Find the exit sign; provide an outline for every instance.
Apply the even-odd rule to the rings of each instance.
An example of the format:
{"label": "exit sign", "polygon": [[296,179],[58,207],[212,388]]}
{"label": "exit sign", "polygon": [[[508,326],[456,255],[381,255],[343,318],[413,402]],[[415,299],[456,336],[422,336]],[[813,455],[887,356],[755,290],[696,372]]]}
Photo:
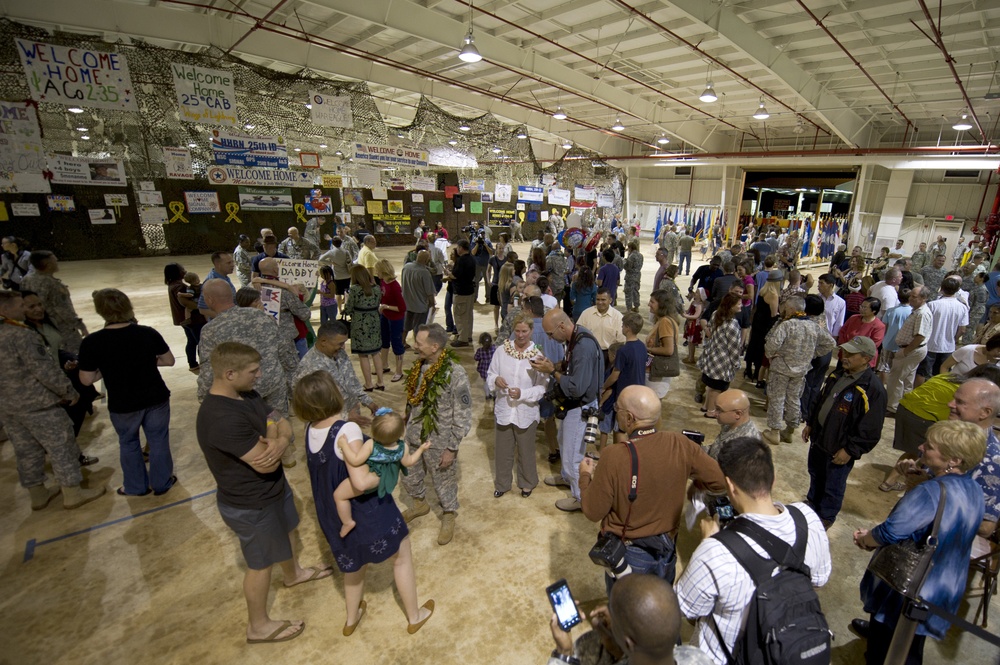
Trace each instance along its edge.
{"label": "exit sign", "polygon": [[953,221],[954,219],[954,215],[946,215],[945,218],[946,221]]}

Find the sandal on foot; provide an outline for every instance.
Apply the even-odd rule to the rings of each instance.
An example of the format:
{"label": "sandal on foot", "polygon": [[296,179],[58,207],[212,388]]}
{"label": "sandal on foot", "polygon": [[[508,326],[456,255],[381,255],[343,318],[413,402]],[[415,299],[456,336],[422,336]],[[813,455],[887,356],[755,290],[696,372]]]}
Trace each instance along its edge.
{"label": "sandal on foot", "polygon": [[391,382],[397,382],[401,380],[402,380],[403,376],[402,374],[394,374],[391,379]]}
{"label": "sandal on foot", "polygon": [[362,600],[359,605],[357,621],[352,626],[345,625],[342,632],[345,637],[351,636],[364,617],[366,613],[367,604],[366,601]]}
{"label": "sandal on foot", "polygon": [[906,485],[903,481],[899,481],[893,484],[889,484],[885,482],[881,483],[878,487],[879,490],[883,492],[895,492],[902,491],[906,489]]}
{"label": "sandal on foot", "polygon": [[117,489],[115,493],[121,496],[132,497],[130,496],[138,497],[145,496],[150,494],[152,490],[147,488],[147,490],[140,494],[130,494],[126,492],[123,486]]}
{"label": "sandal on foot", "polygon": [[521,490],[520,494],[522,498],[528,498],[532,495],[532,490]]}
{"label": "sandal on foot", "polygon": [[506,492],[502,492],[497,490],[493,493],[494,498],[500,498],[506,494]]}
{"label": "sandal on foot", "polygon": [[300,584],[323,579],[330,577],[333,573],[333,569],[329,566],[323,567],[318,567],[315,566],[304,569],[312,572],[307,578],[292,584],[284,584],[285,588],[290,588]]}
{"label": "sandal on foot", "polygon": [[305,627],[304,623],[298,627],[298,630],[284,637],[276,637],[284,631],[293,626],[292,621],[281,621],[281,626],[266,638],[259,639],[247,638],[247,643],[251,644],[274,643],[288,641],[300,636],[303,632]]}
{"label": "sandal on foot", "polygon": [[374,388],[372,387],[367,387],[363,389],[364,391],[365,392],[370,393],[374,391]]}
{"label": "sandal on foot", "polygon": [[383,385],[385,384],[379,384],[375,386],[375,389],[381,391],[385,391],[386,389],[387,388]]}

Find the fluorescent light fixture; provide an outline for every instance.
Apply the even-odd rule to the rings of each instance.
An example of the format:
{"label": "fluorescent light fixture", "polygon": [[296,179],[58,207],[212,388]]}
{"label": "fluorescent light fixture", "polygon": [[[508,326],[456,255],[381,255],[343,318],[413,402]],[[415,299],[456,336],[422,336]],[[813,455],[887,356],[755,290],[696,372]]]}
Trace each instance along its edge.
{"label": "fluorescent light fixture", "polygon": [[567,150],[571,149],[573,146],[573,144],[567,141],[562,144],[562,147]]}
{"label": "fluorescent light fixture", "polygon": [[699,98],[702,102],[709,103],[715,102],[718,98],[714,90],[713,83],[710,79],[706,84],[706,88]]}
{"label": "fluorescent light fixture", "polygon": [[766,109],[764,102],[762,97],[759,103],[759,107],[752,117],[759,120],[764,120],[769,119],[770,115]]}
{"label": "fluorescent light fixture", "polygon": [[663,135],[656,140],[657,144],[662,145],[668,144],[671,141],[664,135]]}
{"label": "fluorescent light fixture", "polygon": [[960,119],[953,125],[952,129],[959,131],[963,131],[972,129],[973,125],[968,121],[968,115],[964,110]]}
{"label": "fluorescent light fixture", "polygon": [[620,119],[616,119],[615,124],[610,127],[614,131],[623,131],[626,127],[621,123]]}
{"label": "fluorescent light fixture", "polygon": [[459,54],[459,59],[467,63],[474,63],[482,60],[482,56],[479,52],[474,43],[474,39],[472,31],[471,22],[469,32],[464,39],[464,45]]}
{"label": "fluorescent light fixture", "polygon": [[310,103],[306,103],[305,106],[307,109],[311,109],[312,108],[312,104]]}
{"label": "fluorescent light fixture", "polygon": [[301,148],[296,148],[298,147],[294,148],[294,152],[301,152]]}
{"label": "fluorescent light fixture", "polygon": [[323,144],[319,144],[319,148],[321,149],[325,149],[328,148],[328,145],[324,143]]}
{"label": "fluorescent light fixture", "polygon": [[553,113],[552,117],[557,120],[564,120],[567,118],[567,114],[562,110],[561,106],[557,106],[557,110]]}
{"label": "fluorescent light fixture", "polygon": [[189,148],[193,148],[197,147],[197,144],[195,143],[189,143],[188,146]]}
{"label": "fluorescent light fixture", "polygon": [[495,154],[500,154],[502,151],[503,150],[499,147],[494,147],[491,151]]}
{"label": "fluorescent light fixture", "polygon": [[528,134],[524,131],[522,130],[521,132],[520,130],[516,136],[519,139],[526,139],[528,138]]}
{"label": "fluorescent light fixture", "polygon": [[245,129],[251,130],[255,128],[255,125],[248,123],[246,124],[245,125]]}
{"label": "fluorescent light fixture", "polygon": [[91,138],[87,135],[83,135],[79,137],[82,140],[88,140]]}
{"label": "fluorescent light fixture", "polygon": [[88,130],[88,128],[84,127],[77,127],[76,130],[82,132],[87,132]]}
{"label": "fluorescent light fixture", "polygon": [[470,131],[471,127],[465,123],[464,122],[457,128],[461,131],[466,132]]}
{"label": "fluorescent light fixture", "polygon": [[79,107],[69,107],[67,110],[72,113],[76,114],[80,114],[84,113],[84,109]]}
{"label": "fluorescent light fixture", "polygon": [[343,152],[339,150],[337,150],[336,152],[335,150],[335,155],[338,156],[343,156]]}
{"label": "fluorescent light fixture", "polygon": [[457,145],[458,141],[454,139],[452,139],[448,141],[449,145],[453,145],[451,146]]}
{"label": "fluorescent light fixture", "polygon": [[405,136],[403,132],[397,132],[396,137],[397,135],[397,138],[401,139],[405,138]]}

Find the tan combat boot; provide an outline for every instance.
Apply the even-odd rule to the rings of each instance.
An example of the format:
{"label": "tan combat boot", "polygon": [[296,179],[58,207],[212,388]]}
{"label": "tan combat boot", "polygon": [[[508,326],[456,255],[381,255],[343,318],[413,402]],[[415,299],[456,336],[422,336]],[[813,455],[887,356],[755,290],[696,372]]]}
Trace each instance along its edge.
{"label": "tan combat boot", "polygon": [[403,514],[403,518],[406,524],[419,517],[426,515],[430,512],[430,508],[425,499],[415,499],[412,507],[406,510]]}
{"label": "tan combat boot", "polygon": [[33,511],[43,510],[48,505],[53,498],[60,494],[61,490],[59,486],[48,488],[43,484],[28,488],[31,499],[31,506]]}
{"label": "tan combat boot", "polygon": [[786,428],[780,432],[780,441],[784,443],[793,443],[793,436],[795,431],[795,427],[786,426]]}
{"label": "tan combat boot", "polygon": [[441,526],[438,538],[438,545],[444,545],[450,543],[454,535],[456,513],[452,512],[443,513]]}
{"label": "tan combat boot", "polygon": [[74,509],[97,499],[105,494],[106,490],[103,486],[95,489],[84,489],[78,485],[71,487],[62,487],[62,491],[64,499],[64,509]]}

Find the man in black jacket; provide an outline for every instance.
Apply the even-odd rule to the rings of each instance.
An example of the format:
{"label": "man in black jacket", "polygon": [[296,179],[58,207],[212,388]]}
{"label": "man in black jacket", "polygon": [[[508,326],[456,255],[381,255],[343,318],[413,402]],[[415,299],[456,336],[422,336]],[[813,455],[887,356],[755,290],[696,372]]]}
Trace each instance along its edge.
{"label": "man in black jacket", "polygon": [[457,337],[451,344],[455,347],[465,347],[471,345],[473,334],[473,304],[475,299],[476,281],[476,263],[470,252],[470,244],[468,240],[463,239],[456,242],[456,251],[457,257],[452,269],[454,292],[454,317],[457,330]]}
{"label": "man in black jacket", "polygon": [[886,408],[887,398],[885,389],[870,366],[870,359],[876,355],[876,346],[870,338],[858,336],[840,346],[842,367],[829,375],[819,398],[813,406],[809,421],[802,434],[803,441],[810,443],[807,463],[811,482],[806,502],[819,516],[827,529],[833,524],[842,506],[848,476],[856,460],[873,449],[880,439]]}

